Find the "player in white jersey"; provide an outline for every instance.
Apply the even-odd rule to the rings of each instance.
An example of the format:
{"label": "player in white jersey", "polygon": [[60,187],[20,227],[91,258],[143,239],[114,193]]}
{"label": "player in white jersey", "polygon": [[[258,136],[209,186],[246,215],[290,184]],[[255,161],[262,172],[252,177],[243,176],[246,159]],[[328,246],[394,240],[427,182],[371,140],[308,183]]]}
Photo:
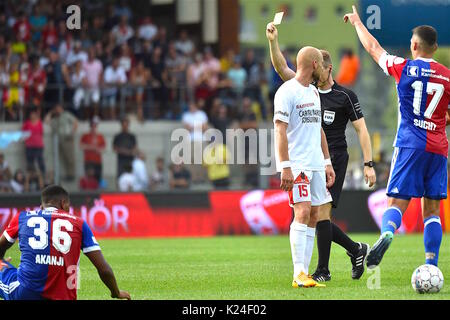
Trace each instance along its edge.
{"label": "player in white jersey", "polygon": [[301,287],[326,286],[320,285],[308,276],[308,269],[311,258],[314,241],[314,228],[307,227],[315,225],[318,214],[319,206],[333,201],[327,188],[333,184],[335,175],[330,160],[325,134],[321,127],[321,109],[319,93],[311,83],[318,80],[322,71],[323,56],[318,49],[311,47],[303,47],[297,55],[297,71],[294,78],[284,83],[275,94],[274,105],[275,148],[277,170],[281,172],[281,189],[289,192],[290,204],[294,209],[294,219],[290,228],[290,241],[294,270],[292,286],[296,288]]}

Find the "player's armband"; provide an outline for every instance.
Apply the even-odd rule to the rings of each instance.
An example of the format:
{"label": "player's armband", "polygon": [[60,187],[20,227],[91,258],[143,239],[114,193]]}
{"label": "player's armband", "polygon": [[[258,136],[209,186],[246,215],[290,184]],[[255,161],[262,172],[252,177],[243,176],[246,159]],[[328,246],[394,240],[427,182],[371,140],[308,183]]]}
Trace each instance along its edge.
{"label": "player's armband", "polygon": [[403,68],[406,62],[407,61],[403,58],[388,54],[386,51],[380,56],[378,63],[386,75],[394,77],[398,84],[399,79],[400,79]]}

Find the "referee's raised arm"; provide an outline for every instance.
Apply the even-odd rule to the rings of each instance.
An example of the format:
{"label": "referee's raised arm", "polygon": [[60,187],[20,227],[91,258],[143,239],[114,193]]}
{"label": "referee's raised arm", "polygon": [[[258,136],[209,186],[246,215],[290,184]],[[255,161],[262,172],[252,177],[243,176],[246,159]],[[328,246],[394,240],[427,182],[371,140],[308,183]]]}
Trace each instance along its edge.
{"label": "referee's raised arm", "polygon": [[269,41],[270,54],[272,65],[283,81],[287,81],[295,77],[295,72],[291,69],[289,67],[284,56],[283,55],[279,47],[278,40],[278,31],[275,25],[271,22],[267,24],[266,31],[266,36]]}

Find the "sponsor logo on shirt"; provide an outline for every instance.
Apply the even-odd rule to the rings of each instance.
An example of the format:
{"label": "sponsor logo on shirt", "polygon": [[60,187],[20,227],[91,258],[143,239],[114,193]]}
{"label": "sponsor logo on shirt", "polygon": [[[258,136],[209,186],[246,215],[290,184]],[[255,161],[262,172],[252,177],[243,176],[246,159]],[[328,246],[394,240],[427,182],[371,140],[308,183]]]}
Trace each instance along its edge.
{"label": "sponsor logo on shirt", "polygon": [[448,82],[450,82],[450,80],[449,78],[444,76],[440,74],[436,74],[436,71],[432,69],[421,69],[421,75],[422,77],[426,77],[435,78],[447,81]]}
{"label": "sponsor logo on shirt", "polygon": [[313,102],[309,102],[311,103],[300,104],[302,105],[296,105],[296,107],[297,109],[310,107],[314,107],[315,105],[315,103]]}
{"label": "sponsor logo on shirt", "polygon": [[408,66],[407,69],[407,75],[411,77],[418,77],[419,75],[419,67],[417,66]]}
{"label": "sponsor logo on shirt", "polygon": [[301,118],[301,122],[304,123],[320,123],[321,121],[321,111],[319,110],[300,110],[299,113],[299,117]]}

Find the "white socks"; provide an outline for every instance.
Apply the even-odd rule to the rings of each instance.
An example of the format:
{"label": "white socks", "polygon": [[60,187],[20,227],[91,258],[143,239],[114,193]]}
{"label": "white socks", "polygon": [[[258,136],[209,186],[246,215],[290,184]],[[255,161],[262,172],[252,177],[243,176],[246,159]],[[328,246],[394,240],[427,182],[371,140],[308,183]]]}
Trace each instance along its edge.
{"label": "white socks", "polygon": [[303,224],[293,221],[290,227],[290,240],[292,257],[294,268],[294,278],[301,272],[305,272],[305,257],[307,242],[307,225]]}
{"label": "white socks", "polygon": [[311,260],[314,247],[315,237],[315,228],[307,227],[306,236],[307,240],[306,241],[306,246],[304,262],[305,272],[307,275],[309,272],[309,267]]}

